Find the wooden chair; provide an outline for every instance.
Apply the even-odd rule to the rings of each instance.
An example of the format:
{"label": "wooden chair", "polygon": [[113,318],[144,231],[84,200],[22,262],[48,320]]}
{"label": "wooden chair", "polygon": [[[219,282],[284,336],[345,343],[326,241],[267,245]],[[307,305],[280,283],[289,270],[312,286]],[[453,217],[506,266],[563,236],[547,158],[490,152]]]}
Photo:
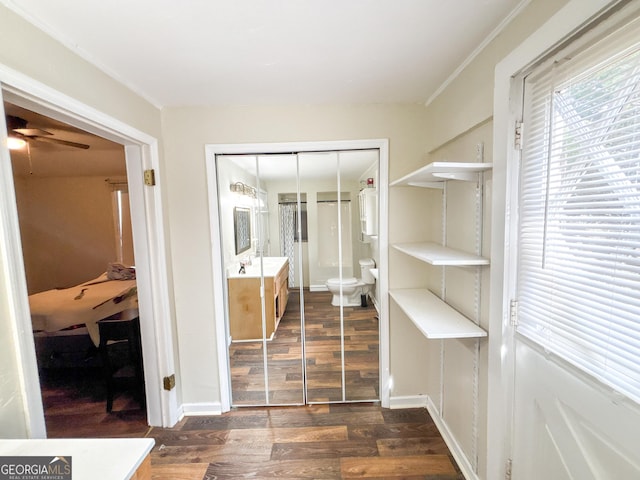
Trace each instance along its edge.
{"label": "wooden chair", "polygon": [[139,316],[131,319],[115,318],[111,317],[98,322],[100,340],[98,349],[101,357],[106,385],[107,397],[106,411],[111,412],[113,407],[114,391],[118,379],[128,377],[134,381],[133,389],[140,406],[144,409],[145,401],[144,383]]}

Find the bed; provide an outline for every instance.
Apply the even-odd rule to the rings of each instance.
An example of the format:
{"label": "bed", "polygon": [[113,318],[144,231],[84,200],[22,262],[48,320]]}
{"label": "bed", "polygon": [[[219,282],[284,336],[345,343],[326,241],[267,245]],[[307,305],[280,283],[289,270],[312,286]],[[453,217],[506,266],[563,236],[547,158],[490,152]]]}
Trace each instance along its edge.
{"label": "bed", "polygon": [[87,352],[99,344],[99,336],[98,321],[107,318],[134,318],[137,314],[138,301],[136,279],[113,280],[105,273],[98,277],[70,288],[49,290],[29,296],[32,323],[38,356],[41,366],[70,366],[63,363],[74,363],[81,359],[88,359]]}

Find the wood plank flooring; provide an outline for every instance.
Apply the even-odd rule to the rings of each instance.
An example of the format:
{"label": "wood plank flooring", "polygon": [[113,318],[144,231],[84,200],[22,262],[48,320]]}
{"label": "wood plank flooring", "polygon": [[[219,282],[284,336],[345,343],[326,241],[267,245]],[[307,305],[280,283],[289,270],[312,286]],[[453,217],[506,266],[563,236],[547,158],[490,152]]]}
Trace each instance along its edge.
{"label": "wood plank flooring", "polygon": [[[47,429],[49,438],[92,437],[153,437],[157,443],[151,453],[151,471],[153,480],[297,479],[393,479],[460,480],[464,479],[432,420],[425,409],[383,410],[377,402],[320,404],[303,406],[241,407],[219,416],[186,417],[173,428],[167,429],[146,426],[146,414],[126,391],[121,391],[115,399],[113,413],[106,414],[104,388],[100,372],[88,369],[83,372],[50,374],[42,380]],[[339,378],[339,350],[338,327],[328,294],[307,296],[307,315],[312,319],[307,330],[308,373],[313,382],[308,389],[316,399],[332,399],[341,389]],[[378,398],[378,328],[375,310],[371,307],[350,307],[345,309],[345,362],[348,392],[363,398]],[[276,336],[268,348],[270,367],[270,400],[301,399],[302,366],[299,354],[300,328],[284,317]],[[234,395],[251,402],[263,400],[262,353],[254,344],[235,344],[232,366],[235,374]],[[294,301],[289,312],[295,319],[297,305]]]}
{"label": "wood plank flooring", "polygon": [[[305,316],[306,371],[308,403],[336,401],[342,401],[342,373],[340,309],[331,305],[331,294],[327,292],[311,292],[304,290]],[[345,307],[343,311],[344,328],[345,370],[345,392],[347,401],[369,401],[379,399],[379,337],[377,312],[369,301],[366,307]],[[287,405],[304,403],[303,390],[302,346],[299,291],[292,289],[287,308],[273,339],[267,342],[269,404]],[[230,347],[230,361],[233,405],[266,405],[262,341],[249,342],[233,342]]]}
{"label": "wood plank flooring", "polygon": [[41,388],[48,438],[84,438],[107,437],[144,437],[149,429],[145,410],[141,409],[131,390],[118,390],[115,396],[113,410],[110,414],[106,412],[106,391],[101,368],[84,368],[68,369],[52,369],[41,373]]}
{"label": "wood plank flooring", "polygon": [[298,479],[399,479],[464,480],[435,426],[425,409],[411,409],[389,410],[372,403],[355,403],[288,407],[256,407],[238,408],[220,416],[186,418],[173,429],[152,428],[149,435],[157,441],[152,453],[152,472],[154,480],[224,480],[248,478],[289,480]]}

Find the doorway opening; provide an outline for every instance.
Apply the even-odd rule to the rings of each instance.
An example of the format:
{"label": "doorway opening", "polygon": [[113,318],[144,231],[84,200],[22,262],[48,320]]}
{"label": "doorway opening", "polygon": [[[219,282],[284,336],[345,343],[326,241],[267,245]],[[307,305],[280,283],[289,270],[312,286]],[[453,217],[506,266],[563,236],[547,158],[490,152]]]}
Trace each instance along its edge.
{"label": "doorway opening", "polygon": [[[146,389],[146,420],[149,425],[170,427],[176,423],[179,416],[176,391],[163,391],[161,377],[174,372],[174,343],[171,337],[167,275],[162,213],[161,184],[151,189],[144,186],[143,175],[145,169],[157,169],[159,162],[156,139],[117,120],[27,78],[15,79],[0,68],[0,77],[10,79],[2,84],[3,111],[4,101],[116,143],[124,149],[131,210],[131,223],[135,245],[136,279],[139,315],[146,320],[140,323],[140,335],[144,360],[144,382]],[[2,256],[7,268],[2,276],[3,293],[9,301],[9,321],[16,334],[13,338],[17,364],[16,374],[21,380],[18,388],[21,393],[29,415],[22,418],[20,409],[15,414],[24,421],[27,434],[34,438],[43,438],[47,436],[36,358],[34,337],[20,332],[33,332],[21,243],[20,227],[15,202],[15,189],[9,151],[4,144],[0,151],[2,157],[4,186],[0,194],[3,198],[0,225],[6,241]],[[38,95],[28,93],[37,91]]]}
{"label": "doorway opening", "polygon": [[[208,167],[212,206],[212,235],[214,239],[214,256],[219,255],[217,292],[224,300],[217,322],[224,354],[220,359],[224,410],[225,390],[229,406],[282,405],[366,401],[387,401],[388,349],[388,327],[382,292],[386,287],[386,231],[386,189],[379,186],[386,185],[386,140],[319,144],[228,146],[209,146]],[[363,189],[377,195],[368,213],[363,208]],[[367,215],[374,221],[378,229],[364,229]]]}
{"label": "doorway opening", "polygon": [[[143,382],[126,377],[114,385],[112,412],[106,412],[106,386],[103,361],[99,352],[100,334],[98,320],[107,319],[126,325],[139,316],[134,254],[125,154],[123,146],[9,102],[4,102],[8,134],[22,144],[10,151],[24,265],[31,315],[40,386],[48,438],[111,436],[124,432],[144,434],[148,426]],[[121,361],[126,351],[119,349],[113,361]]]}

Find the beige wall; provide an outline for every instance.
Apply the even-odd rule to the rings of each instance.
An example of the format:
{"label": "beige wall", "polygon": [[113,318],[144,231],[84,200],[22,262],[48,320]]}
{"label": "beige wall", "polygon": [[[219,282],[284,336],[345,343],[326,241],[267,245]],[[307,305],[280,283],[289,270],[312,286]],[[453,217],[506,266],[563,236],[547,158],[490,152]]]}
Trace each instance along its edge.
{"label": "beige wall", "polygon": [[[0,66],[3,72],[12,71],[35,80],[68,96],[157,138],[160,137],[160,115],[158,109],[47,36],[4,7],[0,5],[0,30],[2,37],[0,44]],[[24,389],[22,354],[17,348],[25,350],[24,354],[28,354],[32,345],[27,337],[32,333],[18,330],[13,317],[17,311],[13,308],[10,293],[14,287],[8,281],[8,256],[1,256],[5,248],[1,248],[0,255],[0,305],[2,304],[0,346],[2,366],[0,370],[0,432],[3,437],[23,437],[30,434],[30,414],[38,415],[38,411],[28,412],[22,393]],[[3,223],[0,227],[0,234],[4,227],[15,228],[9,224]],[[34,370],[27,368],[26,375],[38,374]],[[1,81],[8,82],[3,73]]]}
{"label": "beige wall", "polygon": [[66,288],[94,278],[106,271],[108,263],[116,261],[116,248],[111,189],[104,177],[56,177],[50,178],[21,177],[14,179],[27,281],[29,294],[55,288]]}
{"label": "beige wall", "polygon": [[[424,158],[424,140],[421,136],[424,110],[423,106],[373,106],[287,107],[176,108],[166,109],[163,113],[163,123],[169,197],[169,206],[177,314],[177,328],[181,357],[184,402],[219,402],[215,340],[214,302],[223,300],[213,298],[209,219],[204,151],[204,144],[315,141],[390,138],[390,173],[392,177],[421,163]],[[404,331],[392,331],[392,335],[401,345],[404,338]]]}

